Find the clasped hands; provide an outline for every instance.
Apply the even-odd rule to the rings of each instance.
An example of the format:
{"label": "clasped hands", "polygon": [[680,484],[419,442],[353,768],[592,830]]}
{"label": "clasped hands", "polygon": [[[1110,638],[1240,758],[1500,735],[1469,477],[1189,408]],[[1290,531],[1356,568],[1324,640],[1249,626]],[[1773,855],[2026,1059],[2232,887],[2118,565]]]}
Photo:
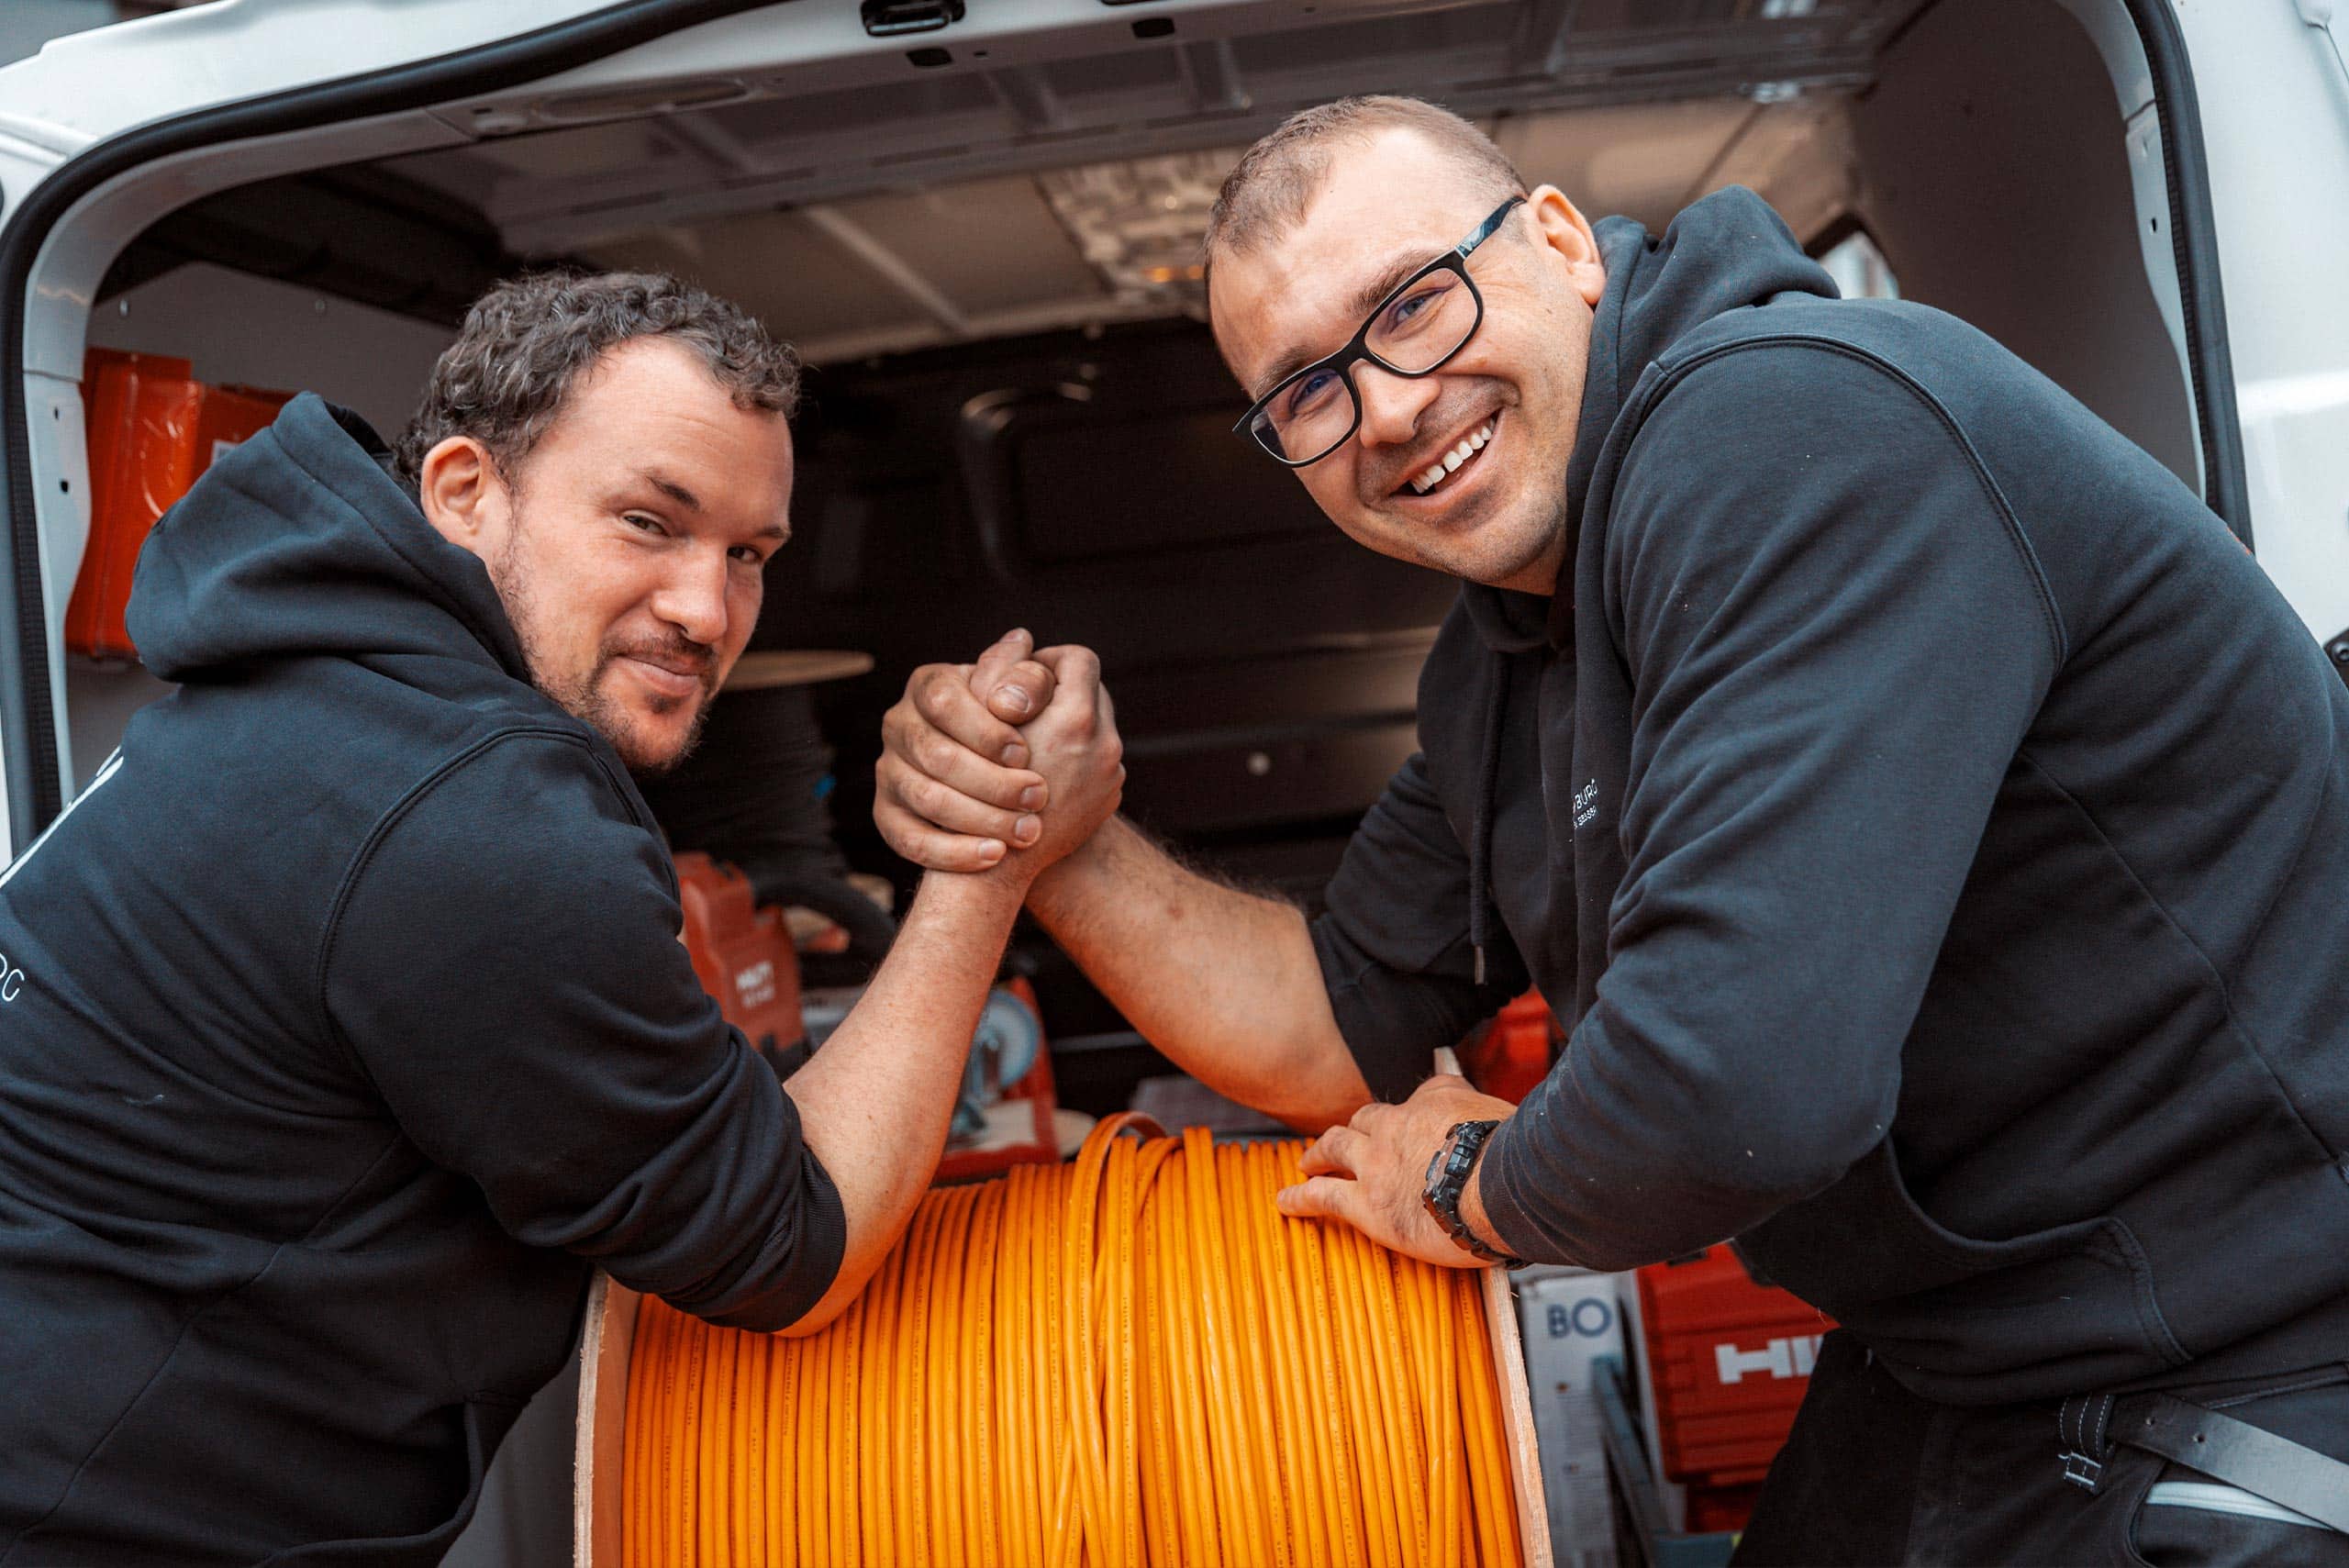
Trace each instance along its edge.
{"label": "clasped hands", "polygon": [[1007,876],[1022,886],[1085,842],[1118,808],[1126,774],[1112,706],[1093,652],[1074,645],[1036,649],[1028,631],[1015,628],[988,648],[974,664],[930,664],[916,670],[901,700],[883,717],[884,752],[876,767],[874,823],[896,852],[929,871]]}
{"label": "clasped hands", "polygon": [[[874,823],[894,851],[928,870],[1008,878],[1022,889],[1082,848],[1118,808],[1125,777],[1121,745],[1097,656],[1080,646],[1036,648],[1027,631],[1014,629],[969,664],[931,664],[918,669],[883,722],[884,752],[876,769]],[[1476,1266],[1476,1260],[1448,1235],[1422,1201],[1428,1167],[1452,1126],[1464,1120],[1505,1118],[1515,1107],[1480,1093],[1456,1074],[1437,1074],[1400,1105],[1371,1103],[1321,1134],[1301,1162],[1308,1180],[1277,1195],[1283,1213],[1341,1219],[1393,1250],[1443,1266]],[[1474,1182],[1461,1205],[1464,1218],[1490,1243]]]}

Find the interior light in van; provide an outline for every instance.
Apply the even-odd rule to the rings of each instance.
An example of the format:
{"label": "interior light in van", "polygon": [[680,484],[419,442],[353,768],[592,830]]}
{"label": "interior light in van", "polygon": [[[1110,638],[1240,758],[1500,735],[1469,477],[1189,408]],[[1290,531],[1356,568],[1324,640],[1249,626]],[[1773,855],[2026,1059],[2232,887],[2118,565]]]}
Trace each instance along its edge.
{"label": "interior light in van", "polygon": [[1092,164],[1040,175],[1038,183],[1053,212],[1106,284],[1121,294],[1146,293],[1196,304],[1201,297],[1199,257],[1208,216],[1223,178],[1238,156],[1235,149]]}

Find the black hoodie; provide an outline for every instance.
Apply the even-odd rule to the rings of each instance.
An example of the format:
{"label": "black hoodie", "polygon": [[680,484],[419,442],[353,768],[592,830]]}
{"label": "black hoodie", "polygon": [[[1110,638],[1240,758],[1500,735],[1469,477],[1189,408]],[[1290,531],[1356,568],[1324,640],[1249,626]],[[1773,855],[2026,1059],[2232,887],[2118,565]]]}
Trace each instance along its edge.
{"label": "black hoodie", "polygon": [[1949,317],[1909,304],[1842,300],[1758,197],[1732,189],[1689,207],[1660,239],[1619,218],[1598,229],[1607,272],[1565,499],[1576,533],[1554,599],[1467,585],[1424,668],[1420,743],[1349,850],[1316,937],[1339,1022],[1376,1094],[1401,1098],[1441,1045],[1532,980],[1573,1027],[1567,1051],[1486,1153],[1480,1189],[1502,1240],[1525,1257],[1623,1269],[1737,1237],[1749,1261],[1854,1330],[1917,1393],[1977,1404],[2349,1358],[2349,696],[2299,620],[2238,543],[2174,476],[1999,346]]}
{"label": "black hoodie", "polygon": [[157,527],[142,555],[128,624],[150,668],[182,687],[133,718],[118,753],[0,885],[0,1563],[435,1562],[472,1509],[484,1467],[518,1407],[562,1362],[593,1266],[716,1321],[767,1329],[797,1318],[829,1284],[844,1242],[838,1195],[803,1144],[792,1103],[696,982],[680,942],[674,873],[629,774],[605,740],[536,691],[482,563],[433,531],[359,421],[307,395],[217,464]]}

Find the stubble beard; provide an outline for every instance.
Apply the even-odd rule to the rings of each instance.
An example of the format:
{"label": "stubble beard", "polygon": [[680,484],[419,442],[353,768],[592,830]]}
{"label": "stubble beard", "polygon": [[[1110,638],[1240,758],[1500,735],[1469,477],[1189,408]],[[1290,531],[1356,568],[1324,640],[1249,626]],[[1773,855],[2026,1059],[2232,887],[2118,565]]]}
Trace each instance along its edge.
{"label": "stubble beard", "polygon": [[485,563],[515,634],[533,687],[603,736],[634,775],[651,778],[666,774],[682,763],[696,747],[706,726],[714,693],[706,675],[702,691],[693,698],[653,695],[648,705],[655,714],[665,717],[687,700],[695,704],[694,713],[682,740],[663,752],[654,751],[631,713],[606,689],[606,678],[624,651],[608,645],[600,647],[595,663],[584,677],[566,677],[553,669],[535,631],[535,610],[538,601],[529,573],[519,562],[520,520],[499,559]]}

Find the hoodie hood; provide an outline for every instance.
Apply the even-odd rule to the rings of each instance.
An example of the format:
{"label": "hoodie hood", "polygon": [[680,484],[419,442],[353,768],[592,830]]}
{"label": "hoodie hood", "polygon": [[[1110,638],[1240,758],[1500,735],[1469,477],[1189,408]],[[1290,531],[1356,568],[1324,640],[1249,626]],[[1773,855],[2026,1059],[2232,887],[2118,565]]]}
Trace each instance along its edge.
{"label": "hoodie hood", "polygon": [[[1562,579],[1570,585],[1579,557],[1584,507],[1596,465],[1630,390],[1645,368],[1684,336],[1722,316],[1790,292],[1836,298],[1833,282],[1803,250],[1776,212],[1748,188],[1732,185],[1705,198],[1679,213],[1659,239],[1630,217],[1605,217],[1594,230],[1608,279],[1594,317],[1575,447],[1566,476],[1567,513],[1577,533],[1562,563]],[[1573,600],[1570,588],[1549,597],[1471,583],[1463,584],[1462,606],[1483,644],[1497,656],[1486,661],[1482,740],[1471,837],[1470,936],[1481,984],[1491,923],[1490,847],[1511,655],[1568,646]]]}
{"label": "hoodie hood", "polygon": [[518,639],[482,561],[440,536],[391,472],[385,444],[360,417],[306,393],[287,405],[271,427],[222,456],[156,525],[141,551],[126,618],[143,663],[162,679],[187,682],[210,669],[281,659],[426,654],[457,657],[493,665],[519,681],[529,679]]}

